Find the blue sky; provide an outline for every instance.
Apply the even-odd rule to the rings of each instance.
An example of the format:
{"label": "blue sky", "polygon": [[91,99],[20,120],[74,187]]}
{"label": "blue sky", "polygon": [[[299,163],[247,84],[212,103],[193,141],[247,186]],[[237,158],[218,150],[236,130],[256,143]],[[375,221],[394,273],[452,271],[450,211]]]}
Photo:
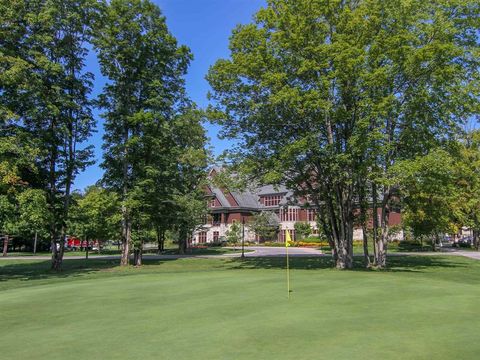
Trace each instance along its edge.
{"label": "blue sky", "polygon": [[[208,103],[206,97],[209,87],[205,79],[205,75],[210,67],[217,59],[229,57],[228,40],[232,30],[236,25],[251,22],[252,17],[256,11],[265,5],[265,0],[154,0],[166,17],[168,27],[180,44],[187,45],[192,51],[194,58],[186,78],[188,95],[201,107],[205,107]],[[79,174],[75,182],[75,189],[81,189],[93,184],[102,177],[102,171],[99,166],[102,155],[101,147],[103,131],[102,121],[99,117],[99,112],[95,110],[98,126],[97,131],[92,137],[90,143],[95,146],[95,154],[96,164],[87,168],[85,172]],[[206,126],[214,153],[217,155],[229,146],[229,141],[219,140],[216,135],[219,130],[217,126],[207,124]],[[105,81],[99,72],[94,53],[87,60],[87,70],[95,74],[95,81],[94,96],[100,92]]]}

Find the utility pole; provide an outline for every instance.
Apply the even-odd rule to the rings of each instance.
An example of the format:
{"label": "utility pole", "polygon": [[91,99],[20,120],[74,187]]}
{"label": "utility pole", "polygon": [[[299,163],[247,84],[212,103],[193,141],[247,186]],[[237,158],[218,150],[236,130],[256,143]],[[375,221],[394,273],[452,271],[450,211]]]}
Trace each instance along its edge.
{"label": "utility pole", "polygon": [[244,248],[245,232],[245,219],[242,215],[242,253],[241,258],[243,258],[245,257],[244,252]]}

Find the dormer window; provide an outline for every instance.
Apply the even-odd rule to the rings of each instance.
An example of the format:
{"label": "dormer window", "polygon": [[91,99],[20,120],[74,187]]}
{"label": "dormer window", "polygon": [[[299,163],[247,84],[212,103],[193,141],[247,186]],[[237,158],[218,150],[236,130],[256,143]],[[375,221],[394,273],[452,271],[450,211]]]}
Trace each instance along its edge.
{"label": "dormer window", "polygon": [[215,207],[216,203],[215,199],[216,201],[215,197],[211,199],[210,202],[209,206],[211,207]]}
{"label": "dormer window", "polygon": [[278,206],[280,203],[282,199],[282,196],[280,195],[269,195],[271,196],[266,196],[263,198],[264,202],[264,206],[268,207],[271,206]]}

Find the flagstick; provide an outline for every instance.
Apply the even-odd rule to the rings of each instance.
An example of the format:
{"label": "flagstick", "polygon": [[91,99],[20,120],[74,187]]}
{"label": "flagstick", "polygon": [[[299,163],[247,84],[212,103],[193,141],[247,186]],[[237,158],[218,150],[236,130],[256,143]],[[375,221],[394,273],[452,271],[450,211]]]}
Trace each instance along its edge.
{"label": "flagstick", "polygon": [[290,298],[290,285],[289,268],[289,259],[288,246],[286,246],[286,250],[287,268],[287,283],[288,299]]}

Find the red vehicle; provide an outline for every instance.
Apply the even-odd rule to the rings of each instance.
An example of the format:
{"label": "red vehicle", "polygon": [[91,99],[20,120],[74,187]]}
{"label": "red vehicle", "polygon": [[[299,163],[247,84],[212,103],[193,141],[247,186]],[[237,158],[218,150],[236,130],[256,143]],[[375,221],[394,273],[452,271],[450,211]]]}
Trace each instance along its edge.
{"label": "red vehicle", "polygon": [[[75,237],[72,236],[67,238],[67,248],[73,250],[82,249],[86,249],[87,247],[87,241],[85,240],[81,240]],[[88,246],[89,249],[91,250],[95,248],[99,249],[98,248],[98,244],[99,245],[97,240],[93,240],[95,241],[89,241]]]}

